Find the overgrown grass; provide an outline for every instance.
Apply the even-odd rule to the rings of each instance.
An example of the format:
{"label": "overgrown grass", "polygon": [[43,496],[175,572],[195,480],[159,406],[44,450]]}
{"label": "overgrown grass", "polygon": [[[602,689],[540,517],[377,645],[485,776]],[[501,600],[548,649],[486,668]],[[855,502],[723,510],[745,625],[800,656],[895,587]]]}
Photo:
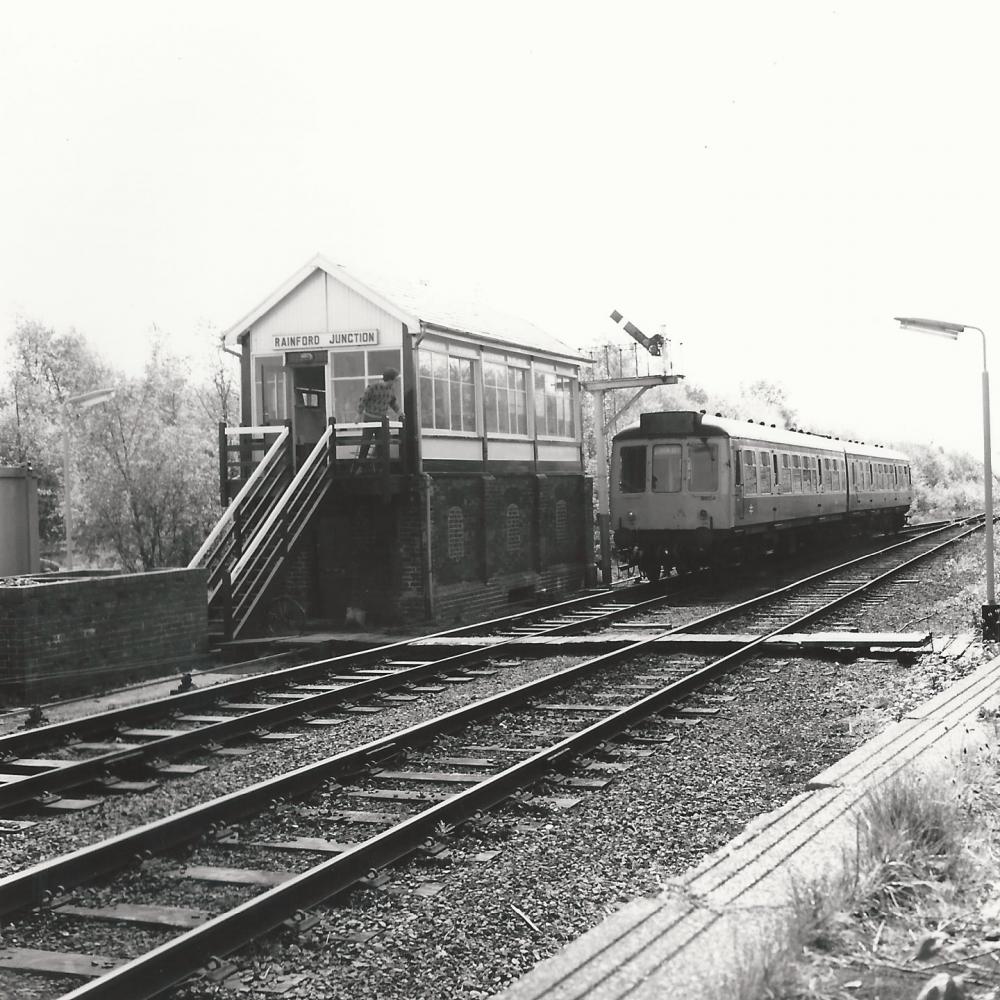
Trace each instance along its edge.
{"label": "overgrown grass", "polygon": [[[957,760],[935,774],[919,775],[907,769],[869,793],[858,811],[855,842],[845,853],[836,876],[794,882],[783,921],[774,921],[774,931],[754,953],[740,956],[721,994],[733,1000],[825,1000],[847,996],[885,1000],[912,1000],[933,969],[946,968],[949,974],[963,972],[977,983],[976,955],[988,938],[977,913],[1000,881],[1000,784],[998,780],[997,719],[988,712]],[[938,951],[946,941],[958,957],[937,963]],[[998,975],[989,985],[1000,980],[1000,959],[992,970]],[[1000,996],[989,991],[968,996]]]}

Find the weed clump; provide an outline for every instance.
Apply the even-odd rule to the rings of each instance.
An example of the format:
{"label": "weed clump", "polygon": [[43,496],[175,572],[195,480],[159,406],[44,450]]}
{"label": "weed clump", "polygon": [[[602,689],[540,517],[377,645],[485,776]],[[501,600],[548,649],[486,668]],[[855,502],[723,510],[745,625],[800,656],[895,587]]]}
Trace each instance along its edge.
{"label": "weed clump", "polygon": [[920,897],[960,878],[965,857],[964,846],[971,822],[967,789],[945,779],[920,777],[904,773],[869,794],[860,812],[858,823],[857,885],[854,890],[855,912],[859,914],[912,907]]}

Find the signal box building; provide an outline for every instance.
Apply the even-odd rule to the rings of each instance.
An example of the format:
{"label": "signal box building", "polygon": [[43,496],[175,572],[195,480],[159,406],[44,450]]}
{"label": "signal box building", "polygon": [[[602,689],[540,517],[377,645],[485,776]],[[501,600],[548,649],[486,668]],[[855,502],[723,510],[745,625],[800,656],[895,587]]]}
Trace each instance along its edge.
{"label": "signal box building", "polygon": [[[226,342],[241,352],[242,427],[220,429],[220,472],[225,512],[192,564],[208,567],[210,603],[229,637],[259,633],[277,597],[293,595],[313,618],[391,626],[427,621],[448,624],[505,611],[526,599],[568,592],[583,585],[593,570],[592,485],[583,467],[579,354],[529,323],[451,300],[436,301],[427,285],[360,276],[317,256],[226,332]],[[361,395],[388,368],[400,373],[392,386],[403,418],[389,410],[381,421],[364,423],[357,410]]]}

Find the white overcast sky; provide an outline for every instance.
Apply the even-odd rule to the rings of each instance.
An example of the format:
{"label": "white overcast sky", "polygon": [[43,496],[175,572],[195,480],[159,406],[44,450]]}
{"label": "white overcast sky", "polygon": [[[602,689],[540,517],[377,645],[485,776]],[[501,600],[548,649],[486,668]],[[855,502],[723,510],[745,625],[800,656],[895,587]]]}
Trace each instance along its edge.
{"label": "white overcast sky", "polygon": [[661,328],[684,346],[679,365],[692,380],[724,390],[763,377],[783,383],[807,427],[854,425],[870,440],[904,438],[981,449],[980,340],[974,332],[955,343],[898,331],[891,317],[904,313],[976,324],[986,329],[1000,387],[999,11],[986,2],[770,2],[438,2],[113,3],[6,3],[0,50],[0,334],[20,315],[84,333],[114,362],[138,365],[154,323],[184,352],[198,331],[229,326],[316,253],[473,292],[496,308],[524,316],[575,346],[618,335],[607,314],[615,307],[650,334]]}

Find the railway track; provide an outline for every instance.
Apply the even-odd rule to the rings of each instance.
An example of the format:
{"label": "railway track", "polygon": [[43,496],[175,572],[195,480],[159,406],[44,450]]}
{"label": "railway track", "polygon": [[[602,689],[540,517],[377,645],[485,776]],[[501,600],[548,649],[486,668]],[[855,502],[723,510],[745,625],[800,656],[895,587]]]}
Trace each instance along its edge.
{"label": "railway track", "polygon": [[[318,727],[337,724],[346,712],[372,712],[372,700],[403,701],[475,679],[477,666],[496,655],[499,645],[515,643],[523,637],[567,636],[595,630],[626,617],[639,617],[660,608],[680,591],[701,581],[687,577],[630,587],[616,593],[593,594],[546,607],[347,654],[314,661],[85,717],[0,736],[0,816],[11,817],[25,810],[55,813],[90,808],[104,796],[149,791],[157,780],[186,777],[203,769],[204,765],[182,763],[186,758],[243,741],[269,739],[283,727],[299,722]],[[458,652],[428,645],[428,640],[470,639],[483,640]],[[956,530],[950,523],[933,530]]]}
{"label": "railway track", "polygon": [[[64,919],[164,925],[173,919],[175,937],[161,931],[149,951],[100,974],[67,997],[153,997],[203,967],[210,956],[226,954],[288,920],[301,926],[309,920],[306,910],[358,884],[377,885],[381,869],[419,852],[441,851],[440,835],[528,789],[542,777],[563,791],[600,786],[602,765],[585,758],[641,721],[669,708],[754,655],[769,638],[822,619],[974,529],[890,547],[877,556],[877,570],[862,570],[868,559],[857,560],[663,634],[716,630],[742,622],[757,633],[736,651],[718,659],[658,662],[649,658],[658,634],[399,732],[0,880],[0,914],[8,918],[40,906]],[[169,884],[178,878],[208,886],[251,886],[256,893],[225,909],[224,898],[204,889],[205,906],[197,912],[148,899],[99,907],[78,907],[68,900],[71,891],[98,876],[115,877],[135,894],[154,893],[131,860],[193,844],[209,830],[211,835],[187,865],[175,865]],[[39,968],[70,962],[51,949],[6,949],[0,964]],[[795,598],[777,625],[761,615],[764,607]],[[88,954],[75,974],[102,971],[89,962],[119,962]],[[281,800],[305,799],[293,812],[281,808]],[[374,827],[376,834],[358,839],[356,830]],[[59,937],[50,930],[39,938],[53,944]],[[377,809],[353,809],[358,804],[376,803]]]}
{"label": "railway track", "polygon": [[[0,815],[10,816],[19,806],[55,812],[89,807],[96,800],[67,798],[65,792],[83,787],[96,794],[116,794],[147,789],[151,780],[192,774],[200,767],[175,761],[241,740],[266,738],[282,727],[300,720],[317,727],[338,722],[324,716],[332,711],[371,711],[357,704],[378,697],[389,700],[415,700],[419,695],[475,679],[475,666],[496,653],[498,633],[513,642],[520,634],[568,636],[664,604],[686,581],[673,580],[665,586],[643,585],[630,588],[627,597],[600,593],[490,621],[311,662],[65,722],[38,727],[0,737]],[[483,643],[456,653],[440,653],[421,645],[427,638],[483,636]]]}

